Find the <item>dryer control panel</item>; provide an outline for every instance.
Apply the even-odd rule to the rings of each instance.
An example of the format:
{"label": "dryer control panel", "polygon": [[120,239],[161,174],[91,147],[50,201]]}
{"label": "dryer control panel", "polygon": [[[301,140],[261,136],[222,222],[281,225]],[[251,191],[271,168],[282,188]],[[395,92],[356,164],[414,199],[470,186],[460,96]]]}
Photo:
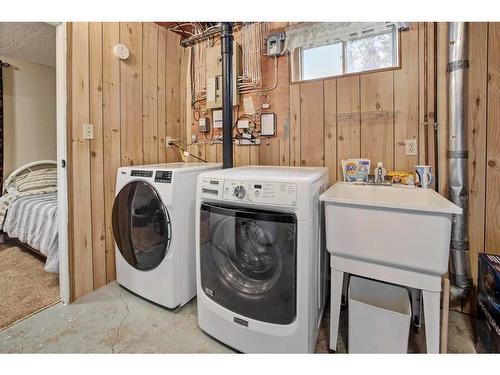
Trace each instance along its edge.
{"label": "dryer control panel", "polygon": [[223,199],[225,200],[250,202],[264,204],[295,206],[297,199],[297,188],[296,184],[291,183],[251,181],[225,180],[223,188]]}

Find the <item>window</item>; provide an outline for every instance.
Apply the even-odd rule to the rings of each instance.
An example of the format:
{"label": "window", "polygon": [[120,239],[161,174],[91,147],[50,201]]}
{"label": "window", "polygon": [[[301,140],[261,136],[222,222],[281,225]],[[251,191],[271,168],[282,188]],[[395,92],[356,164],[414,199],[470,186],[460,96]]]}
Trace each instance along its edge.
{"label": "window", "polygon": [[397,57],[395,45],[395,34],[392,30],[381,34],[364,37],[357,39],[346,41],[346,56],[345,60],[346,64],[346,73],[355,73],[370,70],[386,68],[397,66]]}
{"label": "window", "polygon": [[299,55],[292,61],[297,61],[300,65],[300,69],[294,69],[298,74],[294,74],[294,81],[301,80],[309,80],[362,72],[379,69],[397,67],[399,63],[398,58],[398,41],[396,28],[392,27],[386,31],[375,33],[367,33],[367,35],[336,42],[322,46],[306,48],[297,48]]}
{"label": "window", "polygon": [[302,53],[302,65],[301,63],[302,71],[301,76],[303,80],[308,80],[330,76],[342,75],[343,69],[342,67],[343,63],[343,47],[341,42],[324,46],[323,46],[304,49]]}

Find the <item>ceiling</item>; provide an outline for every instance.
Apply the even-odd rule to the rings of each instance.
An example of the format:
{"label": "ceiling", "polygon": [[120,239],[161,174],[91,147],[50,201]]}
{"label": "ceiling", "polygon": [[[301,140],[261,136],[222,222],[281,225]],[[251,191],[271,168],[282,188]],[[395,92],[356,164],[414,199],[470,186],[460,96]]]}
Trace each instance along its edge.
{"label": "ceiling", "polygon": [[46,23],[38,22],[0,22],[0,55],[7,57],[14,58],[44,65],[55,67],[56,59],[56,36],[55,27]]}

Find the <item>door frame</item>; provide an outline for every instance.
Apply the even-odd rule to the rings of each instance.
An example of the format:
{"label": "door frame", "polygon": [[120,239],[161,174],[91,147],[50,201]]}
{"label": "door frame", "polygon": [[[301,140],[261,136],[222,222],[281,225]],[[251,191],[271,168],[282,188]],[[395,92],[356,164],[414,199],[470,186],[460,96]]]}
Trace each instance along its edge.
{"label": "door frame", "polygon": [[58,214],[59,218],[58,222],[59,260],[59,274],[60,296],[62,304],[69,304],[71,299],[70,278],[69,246],[68,235],[68,190],[67,167],[67,69],[67,25],[65,22],[53,23],[56,28],[56,102],[57,142],[57,167],[58,189]]}

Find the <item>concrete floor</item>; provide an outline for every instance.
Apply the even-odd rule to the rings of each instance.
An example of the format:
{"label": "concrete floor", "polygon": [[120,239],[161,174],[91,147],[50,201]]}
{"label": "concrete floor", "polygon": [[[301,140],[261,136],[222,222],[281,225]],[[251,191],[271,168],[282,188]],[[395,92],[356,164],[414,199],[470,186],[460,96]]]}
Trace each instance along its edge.
{"label": "concrete floor", "polygon": [[[146,301],[120,287],[114,282],[68,306],[55,305],[0,332],[0,353],[229,353],[233,351],[205,334],[198,328],[196,314],[196,300],[192,301],[182,308],[174,310],[167,310]],[[473,328],[470,318],[466,315],[450,311],[449,352],[458,353],[474,353]],[[425,333],[423,328],[411,333],[409,352],[425,352]],[[328,315],[324,320],[316,352],[328,352]],[[338,352],[346,352],[346,334],[345,330],[346,312],[342,311],[342,323]]]}

